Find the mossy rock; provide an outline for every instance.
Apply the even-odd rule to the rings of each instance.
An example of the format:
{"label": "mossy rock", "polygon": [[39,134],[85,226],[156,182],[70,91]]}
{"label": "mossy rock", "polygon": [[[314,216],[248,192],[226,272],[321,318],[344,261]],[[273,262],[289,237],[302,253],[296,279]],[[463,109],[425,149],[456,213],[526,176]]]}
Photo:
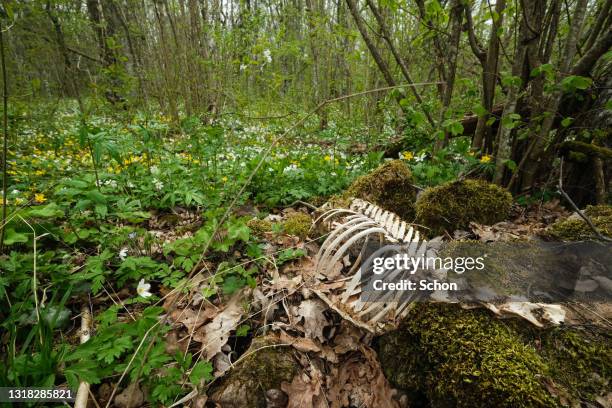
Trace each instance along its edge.
{"label": "mossy rock", "polygon": [[294,376],[298,371],[299,365],[293,356],[292,348],[282,344],[275,336],[256,337],[246,352],[246,357],[235,366],[209,394],[212,400],[225,408],[266,408],[266,391],[273,389],[280,390],[282,382],[291,382]]}
{"label": "mossy rock", "polygon": [[575,407],[582,401],[594,402],[596,397],[610,393],[611,348],[608,334],[603,331],[597,334],[577,329],[561,327],[540,329],[521,319],[500,320],[484,309],[464,310],[456,305],[442,304],[417,304],[399,329],[381,337],[378,344],[380,361],[386,376],[394,386],[408,393],[415,406],[450,407],[548,407],[561,405],[561,399],[570,400]]}
{"label": "mossy rock", "polygon": [[454,305],[418,304],[399,329],[382,337],[380,341],[380,357],[382,366],[387,377],[393,385],[408,392],[415,399],[426,399],[431,407],[552,407],[556,404],[541,381],[548,369],[533,347],[527,346],[503,323],[490,317],[484,310],[466,311]]}
{"label": "mossy rock", "polygon": [[416,212],[417,222],[431,229],[432,235],[442,234],[445,230],[451,233],[458,229],[467,229],[471,221],[489,225],[507,219],[512,203],[512,195],[504,189],[496,185],[480,180],[469,180],[456,181],[448,183],[425,190],[418,199],[416,203]]}
{"label": "mossy rock", "polygon": [[312,225],[312,221],[311,217],[307,214],[300,212],[294,212],[289,214],[283,224],[284,232],[290,235],[294,235],[299,237],[303,239],[307,236]]}
{"label": "mossy rock", "polygon": [[400,160],[393,160],[386,162],[370,173],[356,179],[346,191],[344,197],[350,197],[359,198],[375,204],[398,215],[408,221],[414,220],[414,203],[416,199],[416,189],[413,185],[413,178],[411,172],[404,162]]}
{"label": "mossy rock", "polygon": [[[567,219],[559,221],[552,225],[549,232],[552,237],[564,241],[574,241],[591,240],[596,239],[595,233],[583,219],[578,216],[573,216]],[[606,205],[600,205],[596,206],[587,206],[584,212],[589,218],[602,235],[612,237],[612,206]]]}
{"label": "mossy rock", "polygon": [[253,218],[247,222],[247,225],[251,230],[255,236],[262,237],[267,232],[272,231],[272,222],[268,220],[263,219]]}

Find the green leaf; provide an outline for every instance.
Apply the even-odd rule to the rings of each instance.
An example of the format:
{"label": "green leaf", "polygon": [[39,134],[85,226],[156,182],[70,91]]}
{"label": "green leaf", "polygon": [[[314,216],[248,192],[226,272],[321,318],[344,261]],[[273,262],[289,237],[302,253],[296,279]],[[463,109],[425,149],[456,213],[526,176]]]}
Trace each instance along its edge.
{"label": "green leaf", "polygon": [[16,232],[13,228],[9,228],[5,230],[4,244],[7,245],[12,245],[18,243],[27,243],[29,239],[27,235],[23,233]]}
{"label": "green leaf", "polygon": [[511,75],[507,75],[502,78],[502,85],[506,87],[520,87],[522,83],[522,81],[520,77]]}
{"label": "green leaf", "polygon": [[209,362],[204,362],[200,361],[194,365],[189,376],[190,381],[195,385],[198,385],[203,380],[207,382],[212,380],[213,378],[212,374],[213,370],[212,364]]}
{"label": "green leaf", "polygon": [[561,81],[560,85],[563,91],[568,92],[573,92],[577,90],[584,90],[590,87],[592,83],[592,79],[586,77],[574,75],[570,75]]}
{"label": "green leaf", "polygon": [[565,117],[561,122],[561,126],[563,126],[565,128],[569,126],[573,121],[573,118],[569,117]]}
{"label": "green leaf", "polygon": [[250,329],[250,326],[245,324],[241,325],[236,329],[236,336],[239,337],[245,337],[247,336]]}
{"label": "green leaf", "polygon": [[536,77],[544,73],[547,77],[551,77],[553,73],[553,68],[552,64],[543,64],[533,69],[530,74],[531,77]]}
{"label": "green leaf", "polygon": [[501,123],[503,127],[509,129],[513,129],[518,126],[521,122],[520,121],[521,117],[520,114],[514,113],[506,115],[505,114],[502,118],[502,123]]}
{"label": "green leaf", "polygon": [[64,212],[59,207],[56,203],[50,203],[44,206],[40,206],[29,210],[29,214],[31,217],[42,218],[50,218],[63,216]]}
{"label": "green leaf", "polygon": [[516,162],[515,162],[512,160],[506,160],[504,163],[508,169],[512,171],[513,172],[516,170],[517,166]]}
{"label": "green leaf", "polygon": [[238,290],[246,285],[246,280],[240,276],[231,275],[224,279],[222,287],[224,294],[229,295],[233,294]]}
{"label": "green leaf", "polygon": [[460,122],[456,120],[449,119],[445,121],[444,121],[442,125],[448,132],[455,136],[460,135],[462,134],[464,130],[463,126]]}
{"label": "green leaf", "polygon": [[474,106],[473,110],[476,115],[480,117],[484,116],[489,112],[480,104],[478,104]]}
{"label": "green leaf", "polygon": [[107,197],[103,194],[101,193],[97,190],[90,190],[85,194],[87,198],[94,202],[98,204],[107,204]]}

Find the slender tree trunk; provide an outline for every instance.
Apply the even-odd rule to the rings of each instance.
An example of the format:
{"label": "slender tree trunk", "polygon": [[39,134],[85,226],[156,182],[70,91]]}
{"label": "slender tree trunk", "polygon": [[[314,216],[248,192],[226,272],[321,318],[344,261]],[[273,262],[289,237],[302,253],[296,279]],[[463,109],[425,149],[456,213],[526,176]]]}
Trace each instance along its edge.
{"label": "slender tree trunk", "polygon": [[[410,74],[406,63],[397,50],[391,39],[391,36],[388,28],[380,12],[374,2],[374,0],[367,0],[367,3],[375,17],[379,25],[383,39],[384,39],[393,55],[395,60],[399,67],[405,79],[409,84],[413,84],[414,82]],[[414,85],[410,85],[409,87],[422,111],[426,117],[432,128],[435,128],[435,123],[429,111],[426,109],[422,99],[418,91]]]}
{"label": "slender tree trunk", "polygon": [[[355,0],[346,0],[347,5],[355,23],[368,49],[385,80],[389,86],[396,86],[396,82],[392,75],[388,66],[370,36],[360,14]],[[398,103],[404,98],[399,92],[396,98]]]}
{"label": "slender tree trunk", "polygon": [[[449,41],[447,64],[447,71],[446,81],[443,94],[442,103],[442,107],[439,120],[439,124],[443,122],[452,99],[454,85],[455,81],[458,55],[459,43],[462,30],[462,20],[464,7],[461,0],[452,0],[450,4],[450,25],[451,35]],[[436,140],[435,145],[435,150],[438,150],[447,144],[449,136],[445,129],[443,139]]]}
{"label": "slender tree trunk", "polygon": [[[473,150],[479,150],[483,149],[490,152],[492,148],[492,128],[486,124],[489,119],[494,103],[495,88],[498,74],[498,65],[500,49],[500,41],[498,32],[499,28],[503,27],[503,12],[506,6],[505,0],[498,0],[495,7],[495,14],[497,17],[492,16],[493,22],[489,36],[487,54],[481,59],[483,71],[481,79],[482,83],[482,94],[481,98],[482,104],[487,113],[479,117],[478,120],[473,141]],[[466,13],[470,13],[470,9],[466,9]],[[473,34],[473,29],[469,31]]]}
{"label": "slender tree trunk", "polygon": [[[512,73],[513,77],[522,78],[529,50],[531,48],[537,47],[540,34],[540,23],[543,18],[545,3],[540,0],[522,0],[522,8],[516,11],[521,16],[519,28],[519,37],[514,55],[514,61],[512,69]],[[516,114],[518,101],[520,94],[520,90],[526,85],[524,82],[519,86],[514,84],[509,87],[507,97],[496,140],[496,164],[493,180],[497,185],[502,185],[508,160],[511,160],[512,146],[512,128],[505,124],[512,122],[512,117]]]}
{"label": "slender tree trunk", "polygon": [[[545,114],[540,130],[533,141],[533,147],[530,146],[530,152],[522,173],[522,190],[532,188],[536,178],[536,174],[540,165],[540,160],[549,141],[549,135],[558,110],[562,95],[562,91],[553,91],[553,95],[546,102]],[[570,70],[571,64],[576,53],[578,40],[581,32],[587,4],[588,0],[578,0],[572,20],[572,25],[568,34],[566,41],[564,53],[560,66],[560,75],[565,76]]]}

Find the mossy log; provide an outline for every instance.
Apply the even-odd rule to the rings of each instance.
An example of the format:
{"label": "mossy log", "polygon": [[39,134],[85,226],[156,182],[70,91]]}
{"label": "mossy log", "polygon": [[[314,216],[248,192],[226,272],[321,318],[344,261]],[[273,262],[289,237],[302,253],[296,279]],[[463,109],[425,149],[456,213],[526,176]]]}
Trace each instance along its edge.
{"label": "mossy log", "polygon": [[604,160],[612,160],[612,150],[606,147],[594,145],[594,144],[577,141],[566,141],[560,144],[560,150],[563,154],[567,154],[571,157],[581,157],[571,154],[576,152],[589,157],[598,157]]}

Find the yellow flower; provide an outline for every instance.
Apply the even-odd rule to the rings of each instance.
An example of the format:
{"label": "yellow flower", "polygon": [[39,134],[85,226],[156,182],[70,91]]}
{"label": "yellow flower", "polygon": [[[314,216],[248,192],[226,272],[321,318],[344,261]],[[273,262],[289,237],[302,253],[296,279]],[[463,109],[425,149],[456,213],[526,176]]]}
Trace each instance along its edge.
{"label": "yellow flower", "polygon": [[42,193],[36,193],[34,198],[36,203],[44,203],[46,200],[46,198],[44,194]]}
{"label": "yellow flower", "polygon": [[492,157],[488,155],[484,154],[486,155],[484,155],[480,158],[480,162],[483,163],[489,163],[491,161]]}
{"label": "yellow flower", "polygon": [[412,152],[408,151],[404,151],[406,152],[402,152],[402,155],[403,159],[408,161],[412,160],[414,156]]}
{"label": "yellow flower", "polygon": [[327,154],[324,158],[325,161],[330,161],[331,159],[332,158],[328,155]]}
{"label": "yellow flower", "polygon": [[222,177],[222,181],[225,182],[229,181],[228,180],[228,178],[229,177],[226,176]]}

